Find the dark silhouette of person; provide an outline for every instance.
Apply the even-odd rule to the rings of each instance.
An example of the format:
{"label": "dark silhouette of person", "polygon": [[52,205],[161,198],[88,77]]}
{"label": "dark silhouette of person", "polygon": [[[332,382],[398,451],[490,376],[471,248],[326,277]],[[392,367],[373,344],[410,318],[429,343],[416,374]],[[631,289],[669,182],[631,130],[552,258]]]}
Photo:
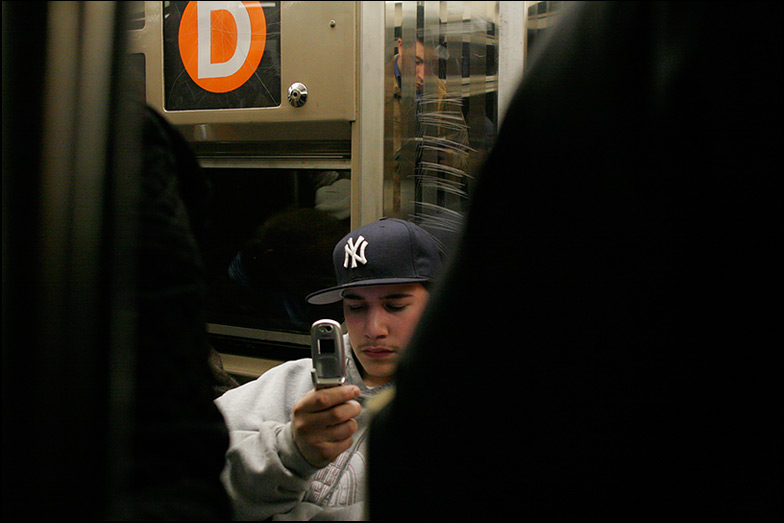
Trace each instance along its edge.
{"label": "dark silhouette of person", "polygon": [[130,518],[145,520],[223,520],[231,518],[229,500],[219,478],[228,444],[228,432],[222,416],[212,401],[223,383],[215,375],[223,375],[216,354],[208,343],[204,315],[205,282],[199,246],[205,234],[211,191],[208,181],[184,139],[159,114],[145,107],[143,123],[143,166],[141,182],[138,241],[137,346],[135,375]]}
{"label": "dark silhouette of person", "polygon": [[478,182],[456,256],[433,294],[410,347],[399,365],[395,398],[378,412],[371,426],[369,462],[370,519],[378,520],[481,520],[511,516],[523,520],[782,520],[781,160],[782,128],[782,10],[777,3],[599,2],[564,7],[559,24],[532,58]]}

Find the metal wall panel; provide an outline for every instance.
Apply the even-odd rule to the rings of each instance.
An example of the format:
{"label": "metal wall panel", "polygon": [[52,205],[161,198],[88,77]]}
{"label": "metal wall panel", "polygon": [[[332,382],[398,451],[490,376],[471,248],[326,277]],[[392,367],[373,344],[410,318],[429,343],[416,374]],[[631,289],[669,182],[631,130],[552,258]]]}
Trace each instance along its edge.
{"label": "metal wall panel", "polygon": [[[146,101],[166,116],[191,142],[255,142],[293,140],[301,142],[330,136],[348,140],[350,136],[350,123],[356,119],[357,2],[279,2],[279,39],[268,41],[268,45],[279,44],[280,93],[274,93],[281,100],[277,107],[214,107],[208,110],[167,110],[164,76],[164,50],[166,30],[166,10],[175,9],[172,2],[144,2],[144,22],[132,25],[129,32],[130,52],[144,55]],[[307,103],[295,108],[287,100],[287,89],[297,81],[308,87]],[[177,27],[169,28],[170,40],[177,36]],[[264,1],[262,5],[277,3]],[[225,95],[230,99],[231,92]]]}

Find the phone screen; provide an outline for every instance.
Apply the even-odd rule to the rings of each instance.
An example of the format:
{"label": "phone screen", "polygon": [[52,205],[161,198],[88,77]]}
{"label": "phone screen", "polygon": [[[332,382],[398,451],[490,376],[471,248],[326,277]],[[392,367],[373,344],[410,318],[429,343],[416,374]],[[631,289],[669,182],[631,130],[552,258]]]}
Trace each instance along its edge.
{"label": "phone screen", "polygon": [[335,341],[332,339],[319,339],[319,350],[321,354],[335,354]]}

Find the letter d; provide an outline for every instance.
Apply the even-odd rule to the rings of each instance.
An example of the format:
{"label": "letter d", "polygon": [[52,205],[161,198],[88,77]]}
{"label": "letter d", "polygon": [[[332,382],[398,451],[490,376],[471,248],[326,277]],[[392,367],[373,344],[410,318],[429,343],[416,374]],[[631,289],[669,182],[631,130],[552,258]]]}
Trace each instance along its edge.
{"label": "letter d", "polygon": [[[251,20],[246,8],[241,1],[201,1],[196,3],[197,8],[198,44],[197,70],[199,79],[220,78],[228,77],[238,72],[248,58],[251,45]],[[211,62],[212,34],[212,14],[216,11],[226,11],[233,17],[237,30],[235,51],[230,59],[224,62],[216,63]]]}

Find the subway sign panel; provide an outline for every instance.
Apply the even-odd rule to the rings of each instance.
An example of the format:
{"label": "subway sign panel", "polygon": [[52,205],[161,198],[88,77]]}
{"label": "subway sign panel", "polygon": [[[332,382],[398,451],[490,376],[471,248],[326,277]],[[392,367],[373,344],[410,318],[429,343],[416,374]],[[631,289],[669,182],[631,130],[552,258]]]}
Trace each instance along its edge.
{"label": "subway sign panel", "polygon": [[165,107],[168,111],[214,109],[277,107],[281,104],[280,2],[236,1],[193,1],[189,2],[169,2],[164,12],[164,67]]}

